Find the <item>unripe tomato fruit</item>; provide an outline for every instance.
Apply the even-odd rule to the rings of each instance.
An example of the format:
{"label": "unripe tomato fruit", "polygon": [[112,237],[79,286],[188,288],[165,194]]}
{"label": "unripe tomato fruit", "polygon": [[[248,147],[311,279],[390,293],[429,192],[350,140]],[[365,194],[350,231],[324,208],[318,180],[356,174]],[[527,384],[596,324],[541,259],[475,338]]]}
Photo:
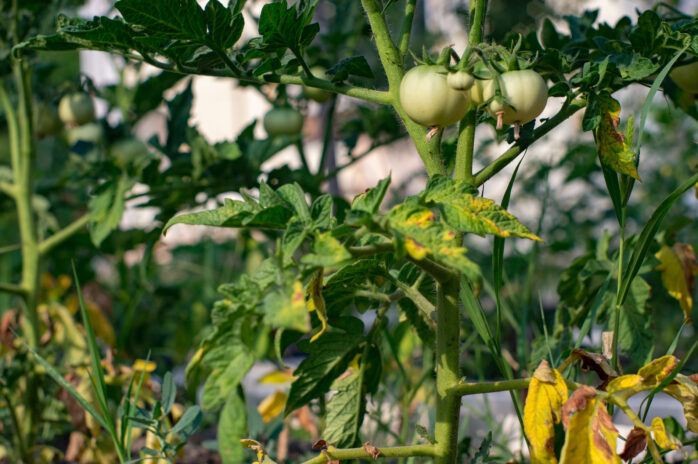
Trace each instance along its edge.
{"label": "unripe tomato fruit", "polygon": [[[304,86],[303,93],[306,98],[313,100],[320,103],[323,103],[329,100],[333,93],[317,88]],[[315,66],[310,69],[312,75],[320,79],[328,79],[328,75],[326,74],[326,70],[320,66]]]}
{"label": "unripe tomato fruit", "polygon": [[400,87],[400,103],[409,117],[416,122],[426,127],[444,127],[459,121],[465,114],[468,108],[468,99],[462,92],[455,90],[448,85],[444,67],[437,65],[418,65],[407,72],[402,79]]}
{"label": "unripe tomato fruit", "polygon": [[93,121],[95,117],[94,106],[91,98],[88,94],[81,92],[77,92],[72,94],[66,95],[60,100],[58,108],[58,114],[61,120],[67,124],[78,125],[82,125]]}
{"label": "unripe tomato fruit", "polygon": [[267,112],[263,119],[263,126],[269,136],[296,135],[300,133],[303,127],[304,121],[303,115],[297,110],[289,107],[276,107]]}
{"label": "unripe tomato fruit", "polygon": [[455,72],[447,74],[447,82],[449,86],[453,89],[462,91],[471,89],[475,82],[474,78],[470,73],[460,70]]}
{"label": "unripe tomato fruit", "polygon": [[38,137],[42,138],[59,134],[63,127],[63,124],[59,117],[56,109],[53,105],[46,103],[42,103],[36,107],[35,114],[35,130]]}
{"label": "unripe tomato fruit", "polygon": [[471,100],[476,106],[480,106],[494,96],[495,92],[495,86],[493,80],[489,79],[476,79],[469,93]]}
{"label": "unripe tomato fruit", "polygon": [[148,154],[148,149],[145,143],[138,139],[133,137],[128,137],[117,141],[109,147],[109,156],[112,157],[117,166],[125,166],[137,160],[138,158]]}
{"label": "unripe tomato fruit", "polygon": [[498,126],[500,120],[505,124],[524,124],[533,120],[542,112],[546,105],[547,99],[547,88],[544,80],[539,74],[531,70],[519,70],[502,73],[499,77],[500,89],[503,97],[512,105],[499,101],[492,101],[488,107],[489,113],[498,118]]}
{"label": "unripe tomato fruit", "polygon": [[97,123],[92,122],[86,124],[68,129],[65,134],[69,147],[74,145],[79,141],[83,141],[98,144],[103,140],[104,135],[103,130],[101,125]]}
{"label": "unripe tomato fruit", "polygon": [[692,94],[698,93],[698,62],[680,66],[673,69],[670,73],[671,79],[683,90]]}

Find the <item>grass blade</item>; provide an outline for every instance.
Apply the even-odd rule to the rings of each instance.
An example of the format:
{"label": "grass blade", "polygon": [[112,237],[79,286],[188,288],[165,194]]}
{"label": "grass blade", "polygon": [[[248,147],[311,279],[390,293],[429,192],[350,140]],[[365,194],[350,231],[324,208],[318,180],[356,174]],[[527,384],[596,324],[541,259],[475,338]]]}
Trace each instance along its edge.
{"label": "grass blade", "polygon": [[107,428],[107,423],[104,417],[93,407],[91,403],[78,392],[51,364],[33,349],[28,347],[30,351],[36,359],[46,370],[50,377],[69,393],[70,395],[74,397],[83,408],[86,411],[102,426],[106,429]]}
{"label": "grass blade", "polygon": [[621,306],[624,302],[630,289],[631,284],[643,263],[652,241],[662,222],[672,206],[680,197],[684,193],[695,185],[698,181],[698,172],[688,179],[675,190],[655,209],[640,235],[639,239],[634,248],[628,264],[628,269],[623,274],[623,279],[621,285],[621,289],[617,296],[616,306]]}

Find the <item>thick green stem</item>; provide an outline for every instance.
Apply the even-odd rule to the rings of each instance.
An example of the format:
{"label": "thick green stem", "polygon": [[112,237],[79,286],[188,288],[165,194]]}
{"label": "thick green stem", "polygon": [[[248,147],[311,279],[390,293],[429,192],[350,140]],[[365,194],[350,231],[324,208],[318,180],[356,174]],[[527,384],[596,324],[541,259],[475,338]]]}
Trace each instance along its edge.
{"label": "thick green stem", "polygon": [[[339,461],[357,459],[372,459],[372,455],[363,448],[339,449],[330,448],[326,452],[326,454],[321,454],[311,459],[304,462],[303,464],[319,464],[328,462],[331,460],[335,460]],[[437,450],[435,445],[411,445],[411,446],[385,447],[377,448],[380,452],[378,458],[424,456],[428,457],[436,455]]]}
{"label": "thick green stem", "polygon": [[430,176],[437,174],[446,175],[440,150],[440,137],[435,137],[427,141],[427,129],[413,121],[405,112],[400,103],[399,93],[400,85],[404,72],[403,61],[391,38],[380,8],[374,0],[362,0],[362,4],[367,16],[376,41],[376,45],[389,85],[388,93],[392,99],[391,103],[402,120]]}
{"label": "thick green stem", "polygon": [[523,379],[504,380],[500,381],[486,382],[460,383],[451,388],[450,392],[452,395],[460,397],[475,394],[517,390],[527,388],[530,382],[530,378],[521,378]]}
{"label": "thick green stem", "polygon": [[459,129],[459,135],[458,139],[454,175],[454,180],[462,180],[472,184],[473,182],[473,162],[474,144],[476,120],[476,111],[475,106],[471,103],[470,108],[468,112],[461,121]]}
{"label": "thick green stem", "polygon": [[459,358],[460,321],[458,299],[459,291],[459,279],[453,280],[439,284],[437,290],[437,350],[436,354],[437,366],[436,388],[437,392],[435,434],[435,439],[440,452],[436,460],[436,464],[455,464],[457,456],[457,445],[460,405],[460,398],[451,394],[451,390],[458,382],[460,377]]}
{"label": "thick green stem", "polygon": [[416,7],[416,0],[407,0],[405,7],[404,15],[399,46],[399,55],[403,61],[408,49]]}

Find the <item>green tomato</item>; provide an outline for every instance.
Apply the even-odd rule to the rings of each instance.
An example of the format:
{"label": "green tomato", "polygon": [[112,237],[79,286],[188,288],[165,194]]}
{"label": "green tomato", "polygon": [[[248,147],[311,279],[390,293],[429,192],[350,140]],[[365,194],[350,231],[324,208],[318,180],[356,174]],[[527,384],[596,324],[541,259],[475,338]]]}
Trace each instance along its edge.
{"label": "green tomato", "polygon": [[304,121],[303,115],[297,110],[290,107],[275,107],[265,114],[263,121],[263,126],[269,136],[296,135],[300,133],[303,127]]}
{"label": "green tomato", "polygon": [[495,95],[495,86],[493,80],[489,79],[476,79],[469,93],[471,101],[477,106],[481,105],[487,101]]}
{"label": "green tomato", "polygon": [[[328,101],[331,97],[332,93],[322,89],[311,87],[304,86],[303,91],[303,95],[307,98],[315,101],[321,103]],[[310,69],[313,76],[318,78],[327,80],[329,77],[326,73],[326,71],[323,67],[315,66]]]}
{"label": "green tomato", "polygon": [[46,103],[40,103],[35,110],[35,130],[38,137],[42,138],[56,135],[62,131],[63,124],[54,105]]}
{"label": "green tomato", "polygon": [[546,105],[547,99],[547,88],[544,80],[539,74],[531,70],[508,71],[499,76],[500,89],[503,96],[511,105],[507,104],[502,101],[492,101],[488,107],[489,113],[498,118],[498,128],[502,128],[500,122],[507,124],[524,124],[533,120],[542,112]]}
{"label": "green tomato", "polygon": [[409,117],[416,122],[426,127],[444,127],[459,121],[465,114],[468,108],[468,99],[462,92],[455,90],[448,85],[444,67],[437,65],[420,65],[411,69],[404,75],[400,87],[400,103]]}
{"label": "green tomato", "polygon": [[692,94],[698,93],[698,62],[680,66],[673,69],[670,74],[671,79],[683,90]]}
{"label": "green tomato", "polygon": [[104,136],[103,130],[101,125],[97,123],[92,122],[86,124],[68,129],[65,134],[69,146],[73,146],[80,141],[89,142],[95,144],[100,144]]}
{"label": "green tomato", "polygon": [[117,141],[109,147],[109,155],[117,166],[126,166],[149,154],[148,148],[145,143],[138,139],[133,137],[128,137]]}
{"label": "green tomato", "polygon": [[66,95],[60,100],[58,108],[58,114],[60,118],[65,124],[72,125],[82,125],[94,121],[95,117],[95,109],[91,98],[88,94],[81,92]]}
{"label": "green tomato", "polygon": [[449,86],[453,89],[462,91],[471,89],[474,85],[475,81],[474,77],[469,73],[465,71],[461,70],[455,72],[447,74],[447,82]]}

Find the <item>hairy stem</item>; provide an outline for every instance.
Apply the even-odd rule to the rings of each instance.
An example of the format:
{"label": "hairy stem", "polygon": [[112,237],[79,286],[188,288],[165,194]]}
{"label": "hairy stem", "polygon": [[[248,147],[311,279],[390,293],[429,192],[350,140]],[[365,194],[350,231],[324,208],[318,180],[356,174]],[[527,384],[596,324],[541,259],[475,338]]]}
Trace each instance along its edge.
{"label": "hairy stem", "polygon": [[462,180],[472,184],[473,182],[473,163],[474,143],[476,119],[476,111],[475,107],[471,102],[469,110],[461,121],[459,129],[459,136],[457,146],[454,176],[454,180]]}
{"label": "hairy stem", "polygon": [[455,279],[438,285],[437,290],[437,350],[436,354],[437,368],[436,388],[437,392],[435,438],[439,451],[439,455],[436,460],[436,464],[455,464],[457,456],[457,444],[460,409],[460,398],[451,394],[451,389],[458,383],[460,375],[459,351],[460,325],[458,297],[459,293],[459,279]]}
{"label": "hairy stem", "polygon": [[[328,462],[331,460],[335,460],[339,461],[357,459],[372,459],[372,455],[363,448],[340,449],[330,448],[326,452],[304,462],[303,464],[319,464]],[[385,447],[377,448],[380,452],[378,458],[402,457],[421,456],[436,456],[436,445],[416,445],[392,447]]]}
{"label": "hairy stem", "polygon": [[79,231],[90,221],[90,215],[87,213],[46,239],[40,242],[38,246],[40,255],[45,255]]}
{"label": "hairy stem", "polygon": [[403,60],[408,50],[415,12],[416,6],[416,0],[407,0],[405,7],[403,23],[402,22],[401,36],[399,46],[399,55]]}

